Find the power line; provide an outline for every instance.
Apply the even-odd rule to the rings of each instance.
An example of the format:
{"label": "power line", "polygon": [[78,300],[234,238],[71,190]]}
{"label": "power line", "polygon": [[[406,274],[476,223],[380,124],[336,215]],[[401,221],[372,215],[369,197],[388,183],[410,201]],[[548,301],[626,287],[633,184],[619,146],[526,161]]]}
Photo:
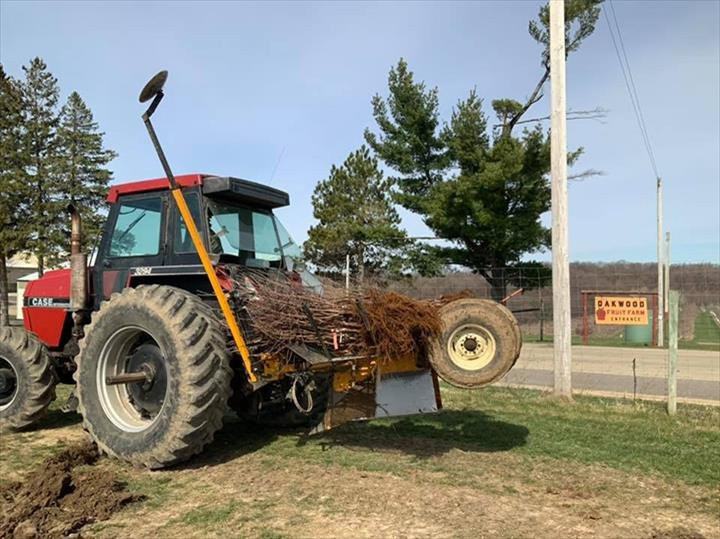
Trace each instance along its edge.
{"label": "power line", "polygon": [[[609,3],[611,9],[619,40],[623,57],[627,68],[631,86],[636,101],[640,119],[642,123],[648,143],[652,162],[655,164],[655,157],[648,133],[647,127],[643,113],[638,92],[637,92],[630,64],[626,52],[623,39],[612,0]],[[656,166],[654,165],[654,171],[658,177]]]}
{"label": "power line", "polygon": [[[627,90],[646,151],[655,177],[659,177],[656,161],[641,106],[627,54],[625,49],[621,31],[618,23],[612,0],[608,0],[615,25],[615,32],[606,9],[603,6],[603,11],[610,33],[611,38],[624,79]],[[614,33],[617,32],[617,41]],[[620,44],[618,48],[618,40]]]}

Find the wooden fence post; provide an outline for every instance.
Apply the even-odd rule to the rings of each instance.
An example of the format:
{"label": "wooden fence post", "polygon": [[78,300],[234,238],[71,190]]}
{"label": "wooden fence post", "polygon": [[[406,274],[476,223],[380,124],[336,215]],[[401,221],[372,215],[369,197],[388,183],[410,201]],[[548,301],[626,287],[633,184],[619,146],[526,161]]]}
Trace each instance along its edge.
{"label": "wooden fence post", "polygon": [[583,291],[582,293],[583,307],[583,332],[582,336],[584,345],[589,345],[589,324],[588,315],[589,317],[588,308],[588,293]]}
{"label": "wooden fence post", "polygon": [[668,356],[668,398],[667,409],[669,415],[675,415],[677,408],[677,360],[678,338],[678,327],[679,291],[671,290],[669,294],[669,321]]}

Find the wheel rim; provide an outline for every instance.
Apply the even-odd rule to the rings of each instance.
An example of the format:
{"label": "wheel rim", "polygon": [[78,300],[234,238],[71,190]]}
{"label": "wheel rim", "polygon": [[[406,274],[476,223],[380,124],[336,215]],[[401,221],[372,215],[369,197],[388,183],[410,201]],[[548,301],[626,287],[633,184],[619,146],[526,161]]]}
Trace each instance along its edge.
{"label": "wheel rim", "polygon": [[448,354],[452,362],[461,369],[472,371],[479,370],[485,367],[491,362],[495,355],[497,347],[495,339],[492,333],[482,326],[474,324],[468,324],[457,328],[451,335],[447,343]]}
{"label": "wheel rim", "polygon": [[[128,326],[118,330],[110,337],[101,350],[96,369],[96,382],[99,400],[106,417],[116,426],[125,432],[140,432],[150,427],[160,414],[167,398],[167,374],[165,356],[157,341],[150,333],[136,326]],[[106,378],[134,372],[146,372],[152,381],[112,385],[106,383]]]}
{"label": "wheel rim", "polygon": [[0,411],[8,408],[13,402],[17,395],[18,383],[17,385],[18,375],[14,367],[9,361],[2,357],[0,357]]}

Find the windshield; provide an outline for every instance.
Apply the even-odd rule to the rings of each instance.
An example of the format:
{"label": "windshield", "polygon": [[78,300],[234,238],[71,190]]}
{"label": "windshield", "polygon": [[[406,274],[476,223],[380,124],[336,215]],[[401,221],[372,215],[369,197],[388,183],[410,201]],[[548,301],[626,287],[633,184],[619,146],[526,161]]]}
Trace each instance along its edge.
{"label": "windshield", "polygon": [[210,251],[215,254],[223,254],[239,257],[244,266],[258,268],[282,268],[299,273],[303,285],[321,294],[323,290],[322,284],[306,267],[302,259],[302,251],[279,220],[270,212],[248,208],[240,205],[216,201],[208,199],[208,220]]}
{"label": "windshield", "polygon": [[[230,203],[209,200],[208,225],[209,230],[210,250],[216,254],[225,254],[239,257],[247,267],[279,267],[288,265],[287,257],[295,258],[300,256],[300,250],[283,226],[279,223],[271,212],[254,209]],[[283,254],[287,259],[283,265]]]}

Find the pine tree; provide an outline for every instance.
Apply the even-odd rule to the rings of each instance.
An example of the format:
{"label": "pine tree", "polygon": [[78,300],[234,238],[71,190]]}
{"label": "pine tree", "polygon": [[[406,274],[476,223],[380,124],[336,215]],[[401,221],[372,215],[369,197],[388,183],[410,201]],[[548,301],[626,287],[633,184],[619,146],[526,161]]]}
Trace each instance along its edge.
{"label": "pine tree", "polygon": [[9,310],[7,262],[10,258],[27,247],[28,230],[27,201],[31,195],[25,175],[25,170],[28,160],[28,156],[22,143],[22,96],[18,82],[7,75],[0,64],[0,326],[9,324]]}
{"label": "pine tree", "polygon": [[[448,124],[441,130],[438,112],[437,89],[427,91],[424,82],[417,82],[403,58],[390,71],[388,78],[389,96],[384,100],[377,95],[372,99],[373,113],[379,130],[377,134],[365,130],[366,140],[385,164],[399,173],[397,201],[407,209],[418,213],[437,236],[451,242],[451,247],[427,247],[418,254],[426,256],[439,256],[447,263],[459,264],[483,275],[491,285],[493,296],[497,299],[504,297],[507,284],[514,279],[518,265],[525,254],[549,246],[551,232],[541,224],[540,216],[550,208],[549,157],[549,138],[538,125],[518,135],[512,132],[525,113],[541,98],[544,85],[549,76],[547,6],[540,9],[537,21],[531,21],[529,27],[530,36],[543,46],[542,59],[543,72],[534,90],[523,104],[510,98],[494,100],[492,105],[500,123],[498,131],[489,130],[480,99],[473,90],[467,99],[458,103]],[[592,33],[599,14],[598,0],[567,0],[565,4],[567,52],[573,52]],[[570,164],[577,160],[581,149],[568,155]],[[430,260],[423,266],[432,269],[438,265]]]}
{"label": "pine tree", "polygon": [[390,199],[392,181],[385,178],[379,169],[377,159],[371,156],[368,147],[364,146],[350,154],[341,166],[332,166],[329,177],[317,184],[312,197],[314,217],[320,222],[310,228],[304,248],[307,257],[323,271],[330,273],[341,273],[345,266],[347,254],[351,256],[351,270],[362,281],[366,272],[376,272],[395,263],[393,251],[406,244],[406,234],[399,227],[400,218]]}
{"label": "pine tree", "polygon": [[36,56],[28,66],[22,66],[26,78],[21,85],[22,90],[24,114],[23,121],[23,140],[29,159],[26,171],[29,184],[32,188],[32,195],[29,201],[29,222],[32,228],[28,241],[28,249],[37,257],[39,274],[42,275],[46,266],[58,260],[66,241],[61,232],[61,223],[62,213],[57,195],[58,185],[56,172],[57,160],[57,148],[56,131],[58,120],[56,109],[59,92],[56,79],[48,70],[44,61]]}
{"label": "pine tree", "polygon": [[[471,268],[482,275],[490,284],[493,297],[498,300],[505,296],[507,282],[512,281],[517,272],[515,268],[524,254],[550,244],[550,231],[541,223],[540,216],[550,208],[550,185],[548,179],[550,164],[550,147],[549,138],[540,127],[526,130],[520,137],[500,135],[491,142],[488,137],[487,120],[482,110],[482,101],[472,91],[467,100],[459,102],[443,135],[459,172],[435,187],[429,198],[425,222],[441,237],[451,239],[457,246],[442,248],[441,252],[450,262]],[[571,154],[569,158],[571,163],[578,154]]]}
{"label": "pine tree", "polygon": [[71,204],[78,208],[83,219],[85,248],[91,248],[94,238],[99,234],[104,217],[105,202],[108,184],[112,177],[112,172],[104,167],[118,155],[111,150],[103,149],[103,139],[104,133],[99,131],[91,111],[77,92],[71,92],[66,103],[61,109],[57,134],[57,161],[56,172],[59,183],[58,198],[66,204]]}
{"label": "pine tree", "polygon": [[390,167],[399,172],[400,176],[391,179],[401,188],[394,196],[398,203],[413,212],[422,213],[428,190],[442,179],[443,173],[450,165],[444,145],[438,134],[439,119],[437,87],[427,91],[424,83],[415,82],[405,60],[401,58],[396,67],[392,68],[388,76],[389,96],[386,101],[376,94],[372,99],[373,115],[380,129],[378,134],[366,129],[364,134],[366,142],[379,157]]}

